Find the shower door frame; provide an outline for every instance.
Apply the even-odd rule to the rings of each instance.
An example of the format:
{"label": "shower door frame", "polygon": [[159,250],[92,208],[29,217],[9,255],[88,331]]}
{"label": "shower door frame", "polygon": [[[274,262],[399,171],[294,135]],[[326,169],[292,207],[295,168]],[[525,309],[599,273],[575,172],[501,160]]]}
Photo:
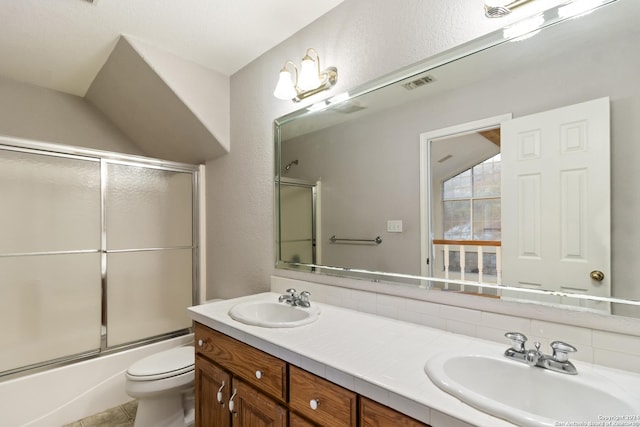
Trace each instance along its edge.
{"label": "shower door frame", "polygon": [[[42,255],[96,253],[100,253],[101,301],[101,313],[100,344],[99,348],[15,368],[0,372],[0,381],[33,373],[65,365],[93,357],[109,354],[192,333],[192,327],[185,328],[109,347],[107,343],[108,328],[107,319],[107,292],[108,288],[107,265],[107,254],[140,251],[192,249],[192,282],[191,302],[196,305],[199,300],[200,266],[200,190],[201,182],[199,166],[136,155],[123,154],[101,150],[24,139],[0,135],[0,150],[97,162],[100,163],[100,250],[55,251],[35,252],[28,255]],[[107,248],[106,212],[108,183],[107,176],[107,168],[109,164],[122,165],[185,173],[191,173],[192,227],[191,246],[113,250]],[[14,257],[24,255],[20,253],[0,254],[0,257]]]}

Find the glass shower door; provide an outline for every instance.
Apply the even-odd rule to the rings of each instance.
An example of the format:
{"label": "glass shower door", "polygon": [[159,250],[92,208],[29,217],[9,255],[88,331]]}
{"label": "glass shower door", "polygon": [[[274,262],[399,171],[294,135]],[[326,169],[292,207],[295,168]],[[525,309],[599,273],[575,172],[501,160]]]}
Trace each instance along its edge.
{"label": "glass shower door", "polygon": [[107,185],[106,196],[106,303],[107,347],[115,346],[191,327],[191,321],[185,309],[193,300],[194,265],[193,192],[193,172],[161,169],[141,165],[106,162]]}
{"label": "glass shower door", "polygon": [[33,369],[91,357],[106,351],[121,350],[153,341],[189,333],[192,323],[185,309],[196,301],[198,273],[198,166],[36,142],[0,138],[0,378]]}
{"label": "glass shower door", "polygon": [[98,159],[72,155],[40,154],[34,151],[1,148],[0,156],[0,372],[73,355],[97,352],[100,348],[101,312],[101,283],[100,264],[101,224],[100,163]]}
{"label": "glass shower door", "polygon": [[303,184],[284,182],[280,182],[280,259],[287,262],[313,264],[317,263],[316,254],[316,229],[315,186]]}

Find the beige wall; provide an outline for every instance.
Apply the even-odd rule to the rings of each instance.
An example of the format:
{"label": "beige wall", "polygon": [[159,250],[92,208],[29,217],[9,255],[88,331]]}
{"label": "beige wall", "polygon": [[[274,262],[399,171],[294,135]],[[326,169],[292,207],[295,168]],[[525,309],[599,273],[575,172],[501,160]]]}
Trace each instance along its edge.
{"label": "beige wall", "polygon": [[[231,150],[228,155],[207,163],[207,221],[208,259],[207,298],[230,297],[268,290],[270,274],[274,272],[273,205],[273,119],[304,106],[274,98],[272,94],[280,69],[286,60],[299,61],[307,48],[313,47],[320,53],[323,66],[337,66],[339,71],[339,83],[327,96],[341,92],[489,32],[527,14],[540,10],[560,1],[541,1],[522,8],[505,20],[491,20],[484,17],[481,0],[397,0],[347,0],[339,6],[233,75],[231,79]],[[325,95],[311,97],[306,104],[322,99]]]}
{"label": "beige wall", "polygon": [[137,155],[142,154],[132,141],[108,121],[101,113],[80,97],[0,77],[0,134],[8,136],[34,140]]}

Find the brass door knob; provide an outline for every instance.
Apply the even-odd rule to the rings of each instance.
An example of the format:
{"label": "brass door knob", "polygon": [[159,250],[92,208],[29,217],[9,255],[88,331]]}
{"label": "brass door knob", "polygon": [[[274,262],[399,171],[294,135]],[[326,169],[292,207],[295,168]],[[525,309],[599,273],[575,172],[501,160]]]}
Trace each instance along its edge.
{"label": "brass door knob", "polygon": [[590,278],[597,281],[601,281],[603,280],[605,276],[603,272],[601,271],[595,270],[590,273]]}

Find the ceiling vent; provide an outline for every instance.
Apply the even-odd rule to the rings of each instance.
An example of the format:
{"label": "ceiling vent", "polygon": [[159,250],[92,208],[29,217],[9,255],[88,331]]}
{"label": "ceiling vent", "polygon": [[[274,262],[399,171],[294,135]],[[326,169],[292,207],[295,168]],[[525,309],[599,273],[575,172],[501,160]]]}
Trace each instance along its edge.
{"label": "ceiling vent", "polygon": [[430,75],[426,75],[410,82],[402,84],[403,87],[408,90],[412,90],[418,88],[434,81],[436,80]]}

